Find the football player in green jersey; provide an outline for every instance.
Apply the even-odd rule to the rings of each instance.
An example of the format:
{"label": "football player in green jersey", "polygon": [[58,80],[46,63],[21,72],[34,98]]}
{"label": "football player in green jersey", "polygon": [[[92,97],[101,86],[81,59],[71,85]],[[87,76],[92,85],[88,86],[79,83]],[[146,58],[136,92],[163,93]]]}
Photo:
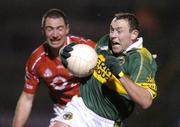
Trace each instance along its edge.
{"label": "football player in green jersey", "polygon": [[[117,13],[111,22],[110,27],[110,33],[102,37],[97,44],[98,61],[96,66],[92,75],[88,77],[81,80],[80,91],[80,96],[74,96],[71,102],[67,104],[67,106],[64,110],[62,114],[54,119],[56,122],[53,127],[76,127],[80,126],[85,127],[109,127],[122,126],[122,121],[128,117],[132,112],[136,103],[144,109],[149,108],[152,104],[153,99],[157,96],[157,89],[155,81],[155,75],[157,70],[157,66],[155,60],[153,56],[147,49],[143,47],[143,38],[139,36],[139,24],[137,18],[133,14],[129,13]],[[63,57],[64,64],[68,64],[65,60],[69,57],[68,52],[72,50],[71,45],[65,47],[61,54],[62,59]]]}

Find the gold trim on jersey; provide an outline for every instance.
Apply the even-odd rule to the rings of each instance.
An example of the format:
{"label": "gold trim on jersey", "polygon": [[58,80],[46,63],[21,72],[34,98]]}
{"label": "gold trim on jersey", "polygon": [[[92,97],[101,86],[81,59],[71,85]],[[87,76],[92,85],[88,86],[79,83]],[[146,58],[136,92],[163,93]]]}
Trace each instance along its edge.
{"label": "gold trim on jersey", "polygon": [[[112,74],[110,70],[105,64],[105,58],[104,56],[100,54],[99,56],[98,54],[98,59],[95,69],[93,73],[93,76],[102,84],[104,84],[109,85],[107,86],[120,94],[127,94],[127,92],[124,88],[119,80],[120,79],[118,79]],[[122,76],[122,73],[120,73],[120,76]]]}
{"label": "gold trim on jersey", "polygon": [[157,87],[155,83],[136,83],[137,85],[142,87],[148,90],[152,96],[153,100],[157,95]]}

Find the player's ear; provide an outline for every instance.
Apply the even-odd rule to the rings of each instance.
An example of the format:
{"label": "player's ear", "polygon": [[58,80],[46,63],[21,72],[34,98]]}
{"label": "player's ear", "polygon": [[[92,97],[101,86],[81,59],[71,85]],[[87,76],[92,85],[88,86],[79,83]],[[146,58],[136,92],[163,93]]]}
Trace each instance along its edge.
{"label": "player's ear", "polygon": [[131,40],[135,40],[138,36],[139,35],[139,31],[135,29],[133,31],[132,29],[131,36]]}

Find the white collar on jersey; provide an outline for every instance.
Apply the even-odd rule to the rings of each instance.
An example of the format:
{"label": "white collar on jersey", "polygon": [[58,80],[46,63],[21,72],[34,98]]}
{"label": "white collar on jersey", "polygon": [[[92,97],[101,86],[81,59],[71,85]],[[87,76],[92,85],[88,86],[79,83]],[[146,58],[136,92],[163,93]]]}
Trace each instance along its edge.
{"label": "white collar on jersey", "polygon": [[139,38],[138,39],[138,40],[131,45],[126,49],[127,50],[123,52],[125,53],[133,49],[142,48],[143,46],[143,38],[141,37]]}

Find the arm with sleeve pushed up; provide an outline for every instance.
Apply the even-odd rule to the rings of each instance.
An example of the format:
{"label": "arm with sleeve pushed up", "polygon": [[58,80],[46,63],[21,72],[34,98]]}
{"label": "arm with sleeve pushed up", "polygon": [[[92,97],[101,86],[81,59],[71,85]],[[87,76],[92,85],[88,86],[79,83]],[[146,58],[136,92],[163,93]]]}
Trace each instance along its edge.
{"label": "arm with sleeve pushed up", "polygon": [[13,120],[12,127],[23,127],[27,121],[28,118],[30,114],[32,108],[32,104],[34,99],[34,95],[26,93],[27,92],[22,92],[22,93],[17,103],[17,104]]}

